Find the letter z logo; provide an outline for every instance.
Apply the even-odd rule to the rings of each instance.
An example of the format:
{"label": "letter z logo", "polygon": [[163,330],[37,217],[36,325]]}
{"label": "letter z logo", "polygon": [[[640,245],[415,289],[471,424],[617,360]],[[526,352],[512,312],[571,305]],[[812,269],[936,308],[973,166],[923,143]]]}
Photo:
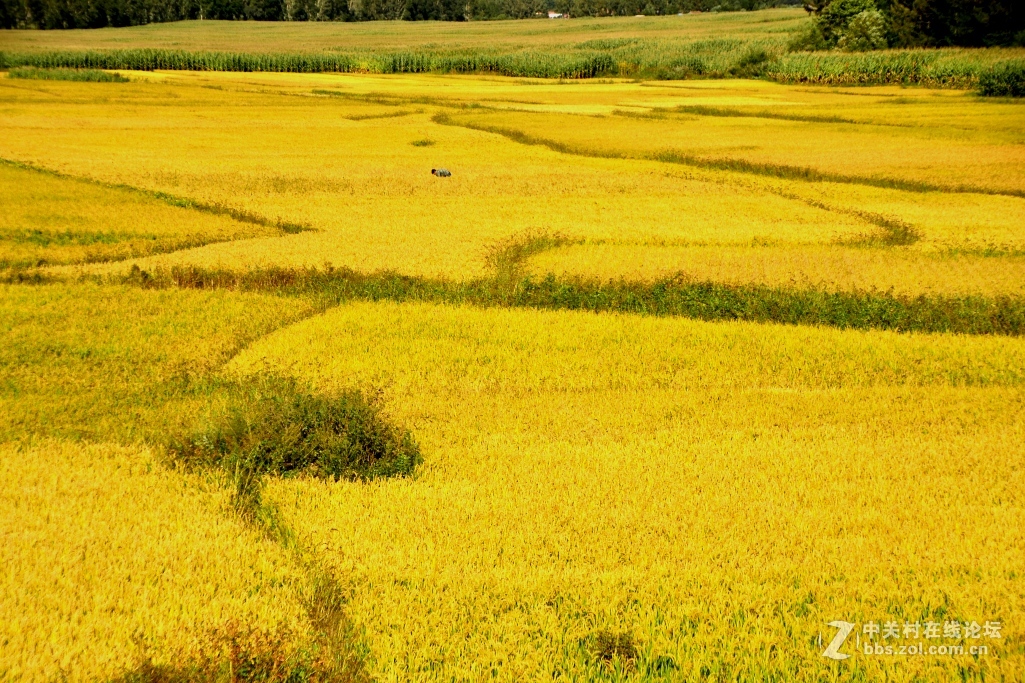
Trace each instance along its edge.
{"label": "letter z logo", "polygon": [[843,660],[849,658],[849,654],[839,652],[839,648],[843,645],[845,641],[855,627],[854,623],[843,621],[833,621],[826,624],[837,629],[837,633],[833,639],[822,653],[822,656],[836,660]]}

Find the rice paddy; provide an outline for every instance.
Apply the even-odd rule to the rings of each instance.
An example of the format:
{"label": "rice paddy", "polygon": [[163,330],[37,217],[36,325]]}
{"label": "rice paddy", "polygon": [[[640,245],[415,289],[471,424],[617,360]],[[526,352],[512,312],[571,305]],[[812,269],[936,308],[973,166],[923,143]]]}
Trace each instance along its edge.
{"label": "rice paddy", "polygon": [[[0,593],[0,672],[11,681],[291,680],[862,681],[1020,680],[1025,664],[1023,441],[1025,437],[1025,109],[1017,102],[951,89],[804,85],[752,80],[554,80],[442,74],[266,73],[119,70],[126,82],[0,78],[0,519],[5,588]],[[334,26],[280,26],[208,31],[200,23],[131,29],[160,49],[242,50],[254,34],[315,50],[331,49]],[[583,20],[508,37],[519,46],[579,38],[623,23]],[[121,29],[60,37],[66,49],[106,49]],[[369,51],[397,38],[382,26],[352,28]],[[783,12],[750,13],[751,32],[784,27]],[[854,625],[836,660],[825,655],[839,620]],[[876,646],[926,647],[921,656],[877,655]],[[17,49],[56,50],[54,33]],[[419,38],[455,41],[432,23]],[[471,43],[491,34],[473,25],[462,34]],[[636,31],[669,26],[638,18]]]}

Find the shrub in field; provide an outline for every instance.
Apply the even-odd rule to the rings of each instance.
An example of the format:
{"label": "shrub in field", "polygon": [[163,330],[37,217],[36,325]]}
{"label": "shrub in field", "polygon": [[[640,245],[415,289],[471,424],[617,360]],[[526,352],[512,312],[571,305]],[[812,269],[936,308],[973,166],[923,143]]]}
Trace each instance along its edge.
{"label": "shrub in field", "polygon": [[991,70],[981,75],[979,81],[979,93],[985,96],[998,96],[1025,97],[1025,63],[1012,63]]}
{"label": "shrub in field", "polygon": [[8,74],[8,78],[24,79],[47,80],[79,81],[86,82],[128,82],[128,78],[116,73],[110,73],[95,69],[50,68],[22,67],[11,69]]}
{"label": "shrub in field", "polygon": [[769,62],[770,58],[765,50],[758,49],[754,49],[745,54],[730,71],[731,75],[738,77],[754,77],[759,76],[764,72],[766,64]]}
{"label": "shrub in field", "polygon": [[228,406],[199,432],[173,441],[170,445],[171,457],[177,462],[221,467],[238,476],[256,478],[264,474],[290,475],[303,473],[326,478],[362,479],[410,474],[421,459],[419,449],[409,432],[394,427],[385,420],[376,402],[355,390],[331,397],[314,394],[288,380],[274,377],[263,377],[228,387]]}

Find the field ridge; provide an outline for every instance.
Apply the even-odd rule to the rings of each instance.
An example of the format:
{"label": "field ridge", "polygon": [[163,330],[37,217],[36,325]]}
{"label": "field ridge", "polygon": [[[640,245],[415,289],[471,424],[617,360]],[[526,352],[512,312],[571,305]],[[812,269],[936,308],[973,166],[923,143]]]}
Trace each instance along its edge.
{"label": "field ridge", "polygon": [[525,308],[628,313],[661,317],[685,317],[708,321],[735,320],[775,324],[824,326],[842,329],[875,329],[905,332],[1016,336],[1025,335],[1025,300],[1018,297],[996,296],[903,295],[885,291],[830,292],[820,289],[727,284],[711,281],[693,281],[681,275],[659,279],[649,283],[581,278],[519,277],[515,267],[489,278],[461,282],[386,272],[362,273],[346,268],[270,268],[240,271],[192,266],[143,270],[135,266],[127,274],[62,276],[41,273],[11,273],[4,279],[11,283],[34,284],[80,280],[153,289],[223,289],[246,292],[266,292],[313,299],[321,311],[348,301],[432,302],[488,308]]}
{"label": "field ridge", "polygon": [[441,125],[450,125],[499,135],[521,144],[541,146],[562,153],[595,158],[648,160],[713,170],[719,170],[809,182],[827,182],[858,185],[920,193],[938,192],[956,194],[980,194],[1025,198],[1025,190],[998,189],[969,185],[943,185],[896,178],[859,176],[823,171],[809,167],[780,164],[756,163],[741,159],[723,157],[719,158],[697,156],[670,149],[664,150],[648,155],[632,155],[625,152],[612,152],[568,144],[557,140],[537,136],[512,128],[455,120],[448,114],[440,113],[433,116],[433,121]]}

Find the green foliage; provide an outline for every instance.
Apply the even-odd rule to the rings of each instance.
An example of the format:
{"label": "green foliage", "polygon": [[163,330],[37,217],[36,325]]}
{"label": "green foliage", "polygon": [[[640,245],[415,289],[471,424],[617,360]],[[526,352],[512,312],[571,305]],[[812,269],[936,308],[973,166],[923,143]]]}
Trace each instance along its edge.
{"label": "green foliage", "polygon": [[[864,0],[807,0],[805,6],[808,11],[815,14],[830,47],[838,43],[853,18],[862,12],[877,9],[882,11],[887,43],[899,47],[911,47],[1025,45],[1025,4],[1017,0],[878,0],[878,8],[865,6]],[[797,49],[806,49],[806,41],[800,43]]]}
{"label": "green foliage", "polygon": [[428,52],[361,55],[296,53],[282,54],[201,52],[155,49],[106,51],[68,51],[18,54],[0,53],[0,68],[26,66],[47,68],[66,67],[77,69],[170,70],[251,72],[320,73],[326,72],[355,73],[491,73],[508,76],[551,78],[590,78],[616,73],[619,64],[607,53],[531,53],[491,54],[487,53],[449,54]]}
{"label": "green foliage", "polygon": [[978,86],[981,76],[991,70],[1015,62],[1006,61],[994,63],[991,57],[980,52],[964,50],[911,50],[897,51],[890,50],[861,53],[790,53],[769,64],[765,75],[769,79],[785,83],[810,83],[834,85],[860,85],[883,84],[922,85],[933,87],[973,88]]}
{"label": "green foliage", "polygon": [[637,648],[631,635],[627,633],[614,633],[604,629],[595,635],[592,650],[594,657],[603,663],[610,664],[618,660],[623,663],[635,661],[639,656]]}
{"label": "green foliage", "polygon": [[770,60],[770,56],[765,50],[757,49],[753,49],[744,55],[731,70],[730,74],[735,77],[748,78],[754,77],[762,75],[767,64]]}
{"label": "green foliage", "polygon": [[805,29],[797,33],[790,41],[787,46],[788,50],[792,52],[826,50],[829,46],[818,22],[814,21],[807,25]]}
{"label": "green foliage", "polygon": [[854,16],[848,23],[837,43],[837,48],[844,51],[859,52],[884,49],[887,47],[886,30],[886,19],[881,11],[873,9],[864,11]]}
{"label": "green foliage", "polygon": [[979,81],[979,93],[985,96],[1025,97],[1025,63],[1019,62],[1004,65],[982,74]]}
{"label": "green foliage", "polygon": [[874,0],[832,0],[821,12],[817,18],[817,23],[828,46],[836,46],[847,30],[850,23],[855,17],[864,12],[877,9]]}
{"label": "green foliage", "polygon": [[258,476],[265,474],[288,475],[302,474],[335,479],[360,479],[411,474],[422,457],[410,433],[389,425],[376,402],[357,391],[349,391],[333,397],[314,394],[290,380],[274,377],[260,377],[229,386],[227,405],[199,432],[172,440],[169,449],[173,460],[184,464],[220,467],[234,473]]}
{"label": "green foliage", "polygon": [[123,83],[129,80],[120,74],[91,69],[53,68],[22,67],[11,69],[8,74],[9,78],[21,79],[52,80],[94,82],[114,82]]}
{"label": "green foliage", "polygon": [[887,0],[888,14],[892,23],[891,41],[900,46],[946,46],[950,45],[971,46],[1014,45],[1018,34],[1025,30],[1025,4],[1018,0]]}
{"label": "green foliage", "polygon": [[[153,49],[0,53],[0,69],[30,66],[46,69],[171,70],[320,73],[483,73],[517,77],[558,78],[589,78],[609,76],[671,79],[738,77],[764,77],[781,82],[800,82],[839,85],[862,84],[917,84],[943,87],[976,88],[981,74],[999,66],[1000,55],[983,51],[959,50],[918,50],[857,53],[783,53],[783,43],[721,39],[682,44],[637,39],[622,43],[611,40],[587,41],[588,51],[515,52],[511,53],[471,52],[457,54],[434,51],[366,54],[316,53],[276,54],[209,52]],[[788,45],[791,50],[820,50],[826,47],[825,39],[814,21]],[[878,35],[878,20],[865,24],[859,38],[848,38],[855,49],[867,48]],[[405,110],[386,115],[399,116],[411,113]],[[319,90],[319,94],[339,94]]]}

